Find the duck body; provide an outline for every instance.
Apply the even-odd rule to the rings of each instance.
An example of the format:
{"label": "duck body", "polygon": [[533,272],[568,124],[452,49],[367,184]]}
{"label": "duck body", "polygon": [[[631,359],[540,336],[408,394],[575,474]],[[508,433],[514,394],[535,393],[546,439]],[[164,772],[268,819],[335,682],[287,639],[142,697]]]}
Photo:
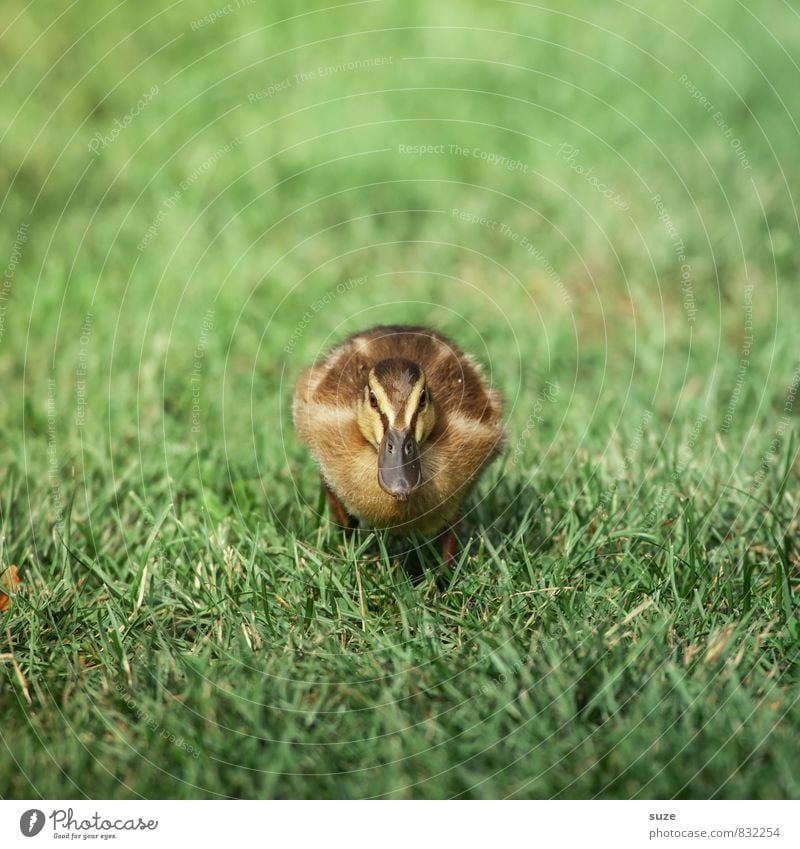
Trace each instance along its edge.
{"label": "duck body", "polygon": [[423,326],[378,326],[353,335],[330,350],[321,361],[301,372],[294,391],[293,418],[297,432],[318,464],[333,509],[337,501],[345,513],[369,525],[400,533],[434,533],[455,523],[461,503],[487,465],[501,452],[504,437],[501,394],[489,385],[479,364],[439,332]]}

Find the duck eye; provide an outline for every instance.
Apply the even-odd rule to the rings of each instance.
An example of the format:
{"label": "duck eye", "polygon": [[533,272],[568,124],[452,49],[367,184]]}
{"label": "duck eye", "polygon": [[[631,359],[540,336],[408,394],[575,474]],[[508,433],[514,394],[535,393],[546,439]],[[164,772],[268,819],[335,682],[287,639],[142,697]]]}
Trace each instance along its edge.
{"label": "duck eye", "polygon": [[420,395],[419,400],[419,409],[424,409],[427,403],[428,397],[427,390],[423,390]]}
{"label": "duck eye", "polygon": [[369,403],[373,409],[378,409],[378,403],[377,398],[374,392],[371,389],[369,392]]}

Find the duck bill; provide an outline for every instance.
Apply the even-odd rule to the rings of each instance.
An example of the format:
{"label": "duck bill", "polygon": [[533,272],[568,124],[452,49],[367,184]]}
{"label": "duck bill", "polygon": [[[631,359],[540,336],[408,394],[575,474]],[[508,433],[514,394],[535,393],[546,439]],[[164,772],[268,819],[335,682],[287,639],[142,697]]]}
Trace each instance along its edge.
{"label": "duck bill", "polygon": [[378,457],[378,482],[387,493],[400,500],[404,500],[419,487],[421,480],[421,467],[418,444],[412,433],[407,430],[401,431],[389,427],[379,448]]}

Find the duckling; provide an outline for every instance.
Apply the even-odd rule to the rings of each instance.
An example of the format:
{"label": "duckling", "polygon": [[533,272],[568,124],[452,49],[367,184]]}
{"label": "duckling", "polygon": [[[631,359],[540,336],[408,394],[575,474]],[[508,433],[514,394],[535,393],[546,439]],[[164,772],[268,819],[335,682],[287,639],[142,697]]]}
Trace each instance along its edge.
{"label": "duckling", "polygon": [[294,391],[293,418],[298,434],[320,467],[322,482],[332,515],[341,526],[350,527],[353,519],[396,533],[442,534],[442,556],[447,566],[452,560],[460,505],[489,463],[499,455],[504,443],[501,393],[489,385],[479,364],[441,333],[423,326],[377,326],[354,335],[332,348],[322,360],[301,372]]}

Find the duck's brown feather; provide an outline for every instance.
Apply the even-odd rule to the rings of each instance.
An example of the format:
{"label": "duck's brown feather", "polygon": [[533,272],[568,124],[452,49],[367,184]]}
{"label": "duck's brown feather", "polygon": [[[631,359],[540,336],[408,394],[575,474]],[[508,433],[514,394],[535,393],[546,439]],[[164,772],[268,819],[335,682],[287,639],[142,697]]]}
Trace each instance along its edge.
{"label": "duck's brown feather", "polygon": [[[490,387],[477,363],[443,335],[425,326],[378,326],[354,335],[333,348],[322,361],[303,371],[297,382],[292,413],[300,437],[307,443],[327,482],[352,514],[368,523],[402,532],[414,529],[430,532],[440,529],[455,517],[461,502],[487,463],[499,453],[503,439],[501,393]],[[378,485],[376,451],[362,436],[356,420],[356,407],[363,395],[370,369],[383,360],[399,357],[406,358],[423,368],[436,412],[436,426],[421,448],[423,484],[407,501],[397,501]]]}

